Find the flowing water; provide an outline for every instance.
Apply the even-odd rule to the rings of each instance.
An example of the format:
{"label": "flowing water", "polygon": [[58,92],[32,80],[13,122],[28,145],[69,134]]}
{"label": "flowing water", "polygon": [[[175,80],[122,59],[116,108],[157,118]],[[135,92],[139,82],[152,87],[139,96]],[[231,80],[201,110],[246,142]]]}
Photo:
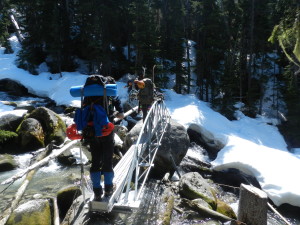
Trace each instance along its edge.
{"label": "flowing water", "polygon": [[[91,214],[89,220],[86,224],[92,225],[109,224],[136,225],[147,224],[151,225],[160,224],[166,207],[166,201],[165,190],[173,187],[151,179],[146,185],[142,201],[139,209],[134,210],[130,213],[124,213],[116,212],[108,214]],[[67,167],[60,164],[55,160],[51,160],[47,165],[39,169],[30,183],[21,202],[34,198],[56,196],[57,191],[63,187],[72,184],[80,185],[80,166],[76,165]],[[209,163],[210,160],[206,151],[202,148],[194,144],[190,148],[179,169],[179,173],[182,174],[196,168],[202,163]],[[190,212],[183,212],[175,209],[172,214],[171,225],[196,224],[221,224],[216,221],[206,220],[196,217]],[[21,184],[24,178],[20,178],[11,185],[0,185],[0,212],[9,206],[10,202]],[[21,97],[8,96],[6,93],[0,92],[0,101],[13,101],[19,106],[27,106],[31,105],[38,106],[43,106],[47,104],[47,100],[41,98],[27,97]],[[0,183],[28,166],[33,154],[27,153],[15,156],[20,168],[10,171],[0,173]],[[286,216],[292,225],[296,225],[300,224],[298,216],[299,214],[299,208],[295,208],[282,208],[281,213]],[[229,203],[234,210],[237,211],[238,201],[238,193],[223,193],[222,200]],[[269,210],[268,217],[268,225],[281,225],[286,224],[276,215]],[[0,103],[0,114],[3,110],[6,106]],[[85,170],[85,175],[88,176],[88,168],[86,165]],[[72,119],[68,118],[62,118],[68,123]],[[178,178],[175,173],[174,179]],[[174,186],[177,181],[173,181]]]}

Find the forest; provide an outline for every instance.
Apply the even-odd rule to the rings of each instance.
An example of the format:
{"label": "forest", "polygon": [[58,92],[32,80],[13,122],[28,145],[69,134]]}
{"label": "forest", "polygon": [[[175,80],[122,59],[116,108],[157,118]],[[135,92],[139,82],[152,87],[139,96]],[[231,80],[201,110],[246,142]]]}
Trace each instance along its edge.
{"label": "forest", "polygon": [[[175,75],[176,81],[173,89],[179,94],[195,94],[201,100],[208,102],[229,119],[233,119],[234,105],[237,101],[244,102],[243,114],[252,117],[262,113],[263,97],[271,73],[272,85],[275,90],[271,107],[276,112],[274,116],[283,122],[279,127],[290,147],[300,147],[300,83],[299,79],[300,69],[300,2],[295,0],[97,0],[0,0],[0,45],[5,47],[5,53],[10,54],[13,50],[8,39],[12,34],[16,34],[22,47],[19,53],[17,65],[37,76],[39,64],[45,63],[51,73],[57,73],[77,71],[88,74],[100,74],[113,76],[117,79],[128,73],[138,75],[145,72],[145,76],[154,77],[156,86],[164,89],[171,74]],[[196,51],[196,65],[191,65],[189,40],[194,42]],[[281,116],[280,105],[281,100],[285,101],[287,112],[285,116]],[[192,72],[196,74],[196,78],[191,76]]]}

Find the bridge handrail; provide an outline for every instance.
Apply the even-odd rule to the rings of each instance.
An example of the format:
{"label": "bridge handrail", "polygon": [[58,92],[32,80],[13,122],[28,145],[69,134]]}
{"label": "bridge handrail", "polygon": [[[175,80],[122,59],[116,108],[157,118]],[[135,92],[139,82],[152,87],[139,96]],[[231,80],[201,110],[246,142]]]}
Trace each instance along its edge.
{"label": "bridge handrail", "polygon": [[[163,101],[161,100],[156,100],[152,105],[146,117],[144,122],[140,133],[136,142],[134,152],[134,158],[130,167],[127,179],[126,191],[124,199],[125,204],[128,200],[129,193],[131,180],[135,168],[136,171],[135,184],[135,189],[134,200],[138,199],[143,189],[145,182],[146,181],[153,163],[154,159],[162,138],[170,119],[170,115]],[[148,155],[148,168],[146,172],[139,176],[139,159],[145,160],[142,156],[147,148],[149,152]],[[151,149],[151,141],[154,135],[156,135],[156,141],[157,141],[155,149]],[[142,183],[141,187],[138,192],[138,182],[144,175],[144,179]],[[146,146],[142,146],[146,143]]]}

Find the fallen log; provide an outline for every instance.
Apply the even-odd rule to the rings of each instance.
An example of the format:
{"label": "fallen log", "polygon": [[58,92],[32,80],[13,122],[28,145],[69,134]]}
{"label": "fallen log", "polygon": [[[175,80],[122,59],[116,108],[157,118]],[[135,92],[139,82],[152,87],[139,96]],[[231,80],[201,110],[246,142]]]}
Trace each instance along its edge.
{"label": "fallen log", "polygon": [[77,140],[73,140],[64,146],[59,150],[53,153],[34,164],[23,170],[11,177],[7,179],[1,183],[2,185],[7,184],[9,184],[22,177],[26,174],[30,172],[30,171],[40,167],[48,163],[50,160],[55,158],[71,147],[73,145],[77,143],[79,141]]}
{"label": "fallen log", "polygon": [[167,205],[165,211],[163,215],[162,222],[161,224],[164,225],[168,225],[172,224],[170,222],[172,217],[172,213],[174,206],[174,196],[172,195],[170,195],[167,200]]}
{"label": "fallen log", "polygon": [[205,207],[201,205],[191,201],[187,199],[182,199],[182,202],[186,205],[200,214],[201,216],[219,220],[222,222],[232,221],[235,220],[218,212]]}
{"label": "fallen log", "polygon": [[[26,177],[17,191],[9,207],[4,211],[0,217],[0,225],[5,225],[7,221],[12,213],[17,207],[22,197],[25,192],[27,187],[32,179],[36,171],[37,170],[33,169],[28,171]],[[49,144],[45,149],[45,150],[40,152],[35,158],[33,163],[42,159],[53,149],[53,144]]]}
{"label": "fallen log", "polygon": [[13,10],[9,10],[9,18],[15,30],[16,35],[18,39],[19,43],[22,43],[24,39],[24,37],[21,32],[21,30],[16,20],[12,11]]}
{"label": "fallen log", "polygon": [[59,212],[57,203],[57,199],[58,198],[54,197],[52,198],[51,198],[53,206],[53,225],[60,225]]}
{"label": "fallen log", "polygon": [[[129,110],[124,114],[124,118],[128,116],[134,112],[137,112],[138,110],[138,106],[135,107]],[[118,118],[114,118],[114,122],[117,122],[121,120],[121,119]]]}

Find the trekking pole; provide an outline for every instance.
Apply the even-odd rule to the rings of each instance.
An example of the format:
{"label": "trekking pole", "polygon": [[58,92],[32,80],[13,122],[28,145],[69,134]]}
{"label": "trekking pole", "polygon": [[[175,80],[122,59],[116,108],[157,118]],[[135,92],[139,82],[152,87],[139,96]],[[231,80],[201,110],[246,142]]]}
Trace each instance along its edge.
{"label": "trekking pole", "polygon": [[[84,182],[84,169],[82,155],[82,138],[79,142],[80,152],[81,168],[81,186],[83,197],[83,202],[85,203],[86,198],[85,197]],[[83,108],[83,86],[81,89],[81,111]],[[82,116],[82,112],[80,115]]]}
{"label": "trekking pole", "polygon": [[83,201],[85,204],[86,199],[85,197],[84,182],[84,167],[82,155],[82,144],[80,139],[79,143],[80,141],[80,152],[81,168],[81,185],[83,197]]}

